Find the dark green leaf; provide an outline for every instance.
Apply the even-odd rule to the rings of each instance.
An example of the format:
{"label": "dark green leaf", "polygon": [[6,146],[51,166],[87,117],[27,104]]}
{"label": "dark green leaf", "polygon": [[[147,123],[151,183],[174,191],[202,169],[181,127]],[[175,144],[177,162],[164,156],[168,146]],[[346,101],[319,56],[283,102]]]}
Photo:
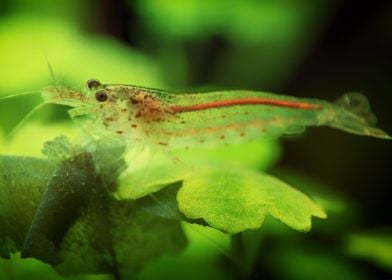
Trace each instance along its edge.
{"label": "dark green leaf", "polygon": [[39,202],[46,188],[47,183],[55,168],[51,162],[45,159],[28,157],[6,156],[0,156],[0,249],[1,257],[9,257],[9,251],[14,252],[21,248],[26,233],[33,219],[34,214],[39,205]]}

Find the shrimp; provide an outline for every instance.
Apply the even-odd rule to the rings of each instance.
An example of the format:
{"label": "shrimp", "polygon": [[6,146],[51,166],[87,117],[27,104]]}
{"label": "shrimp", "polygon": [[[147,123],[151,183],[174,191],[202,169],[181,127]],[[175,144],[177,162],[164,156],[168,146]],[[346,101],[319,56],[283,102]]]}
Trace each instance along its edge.
{"label": "shrimp", "polygon": [[53,103],[71,106],[69,113],[73,119],[86,115],[90,121],[90,125],[85,127],[97,134],[104,132],[129,142],[133,141],[162,146],[172,149],[177,148],[188,148],[200,146],[217,146],[222,144],[249,141],[259,138],[274,139],[285,134],[300,133],[308,126],[320,126],[325,125],[355,134],[387,139],[392,139],[388,134],[374,126],[375,118],[371,111],[366,97],[357,93],[347,94],[334,103],[316,99],[307,99],[262,92],[243,90],[230,90],[180,94],[138,86],[117,84],[101,84],[98,80],[92,79],[87,82],[86,90],[58,87],[50,87],[43,90],[42,95],[46,103]]}

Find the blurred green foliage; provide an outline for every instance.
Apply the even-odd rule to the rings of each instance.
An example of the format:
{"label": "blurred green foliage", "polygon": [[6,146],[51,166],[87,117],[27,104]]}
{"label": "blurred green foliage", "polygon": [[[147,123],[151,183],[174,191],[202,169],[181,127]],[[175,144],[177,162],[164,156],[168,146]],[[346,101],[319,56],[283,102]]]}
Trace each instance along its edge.
{"label": "blurred green foliage", "polygon": [[[178,90],[203,89],[221,87],[236,87],[267,90],[275,87],[288,76],[318,38],[338,1],[256,1],[214,0],[207,1],[151,0],[127,1],[121,8],[134,15],[137,21],[127,22],[129,42],[122,41],[108,30],[116,17],[109,18],[111,3],[93,1],[3,0],[0,6],[0,97],[25,91],[37,90],[55,83],[79,87],[83,87],[87,79],[94,77],[105,83],[123,83]],[[313,196],[327,210],[330,217],[325,223],[315,222],[314,232],[322,236],[321,240],[315,239],[316,245],[307,242],[312,236],[304,236],[289,230],[267,217],[262,231],[249,231],[239,236],[237,246],[233,245],[229,235],[198,225],[184,224],[183,228],[190,244],[180,256],[165,256],[145,266],[140,275],[140,279],[155,279],[163,276],[173,279],[229,279],[238,276],[236,270],[243,270],[242,275],[258,277],[269,273],[282,279],[313,279],[327,276],[336,279],[360,279],[364,274],[341,251],[339,247],[329,246],[324,239],[339,243],[350,233],[350,226],[356,222],[351,203],[334,193],[324,192],[329,187],[309,180],[308,176],[290,175],[276,172],[287,180]],[[41,99],[37,96],[0,101],[0,154],[41,156],[41,149],[44,142],[61,134],[76,139],[79,128],[69,123],[64,108],[49,105],[29,120],[10,139],[5,136]],[[280,157],[280,145],[275,142],[253,144],[204,152],[190,151],[197,155],[225,161],[238,166],[261,170],[270,169]],[[32,259],[22,259],[13,254],[11,260],[0,260],[0,279],[62,279],[47,265]],[[390,236],[354,235],[349,240],[350,254],[370,259],[390,269]],[[160,178],[152,185],[158,189],[182,174],[180,169],[172,178]],[[39,202],[35,196],[24,196],[24,203],[33,207],[32,200]],[[108,276],[81,276],[73,279],[108,279]],[[136,180],[139,184],[149,176],[145,171]],[[16,211],[26,208],[14,207],[14,218],[24,216]],[[149,211],[155,214],[163,210],[144,206]],[[56,80],[52,79],[48,64],[52,66]],[[270,243],[279,244],[276,248],[267,248]],[[0,209],[11,209],[5,204],[1,204]],[[135,22],[139,24],[138,29],[132,29]],[[34,211],[26,211],[26,218]],[[126,188],[125,192],[129,197],[130,193]],[[144,196],[138,192],[135,197]],[[206,61],[206,57],[215,62]]]}
{"label": "blurred green foliage", "polygon": [[[200,1],[194,0],[186,1],[174,0],[142,0],[137,2],[136,8],[148,30],[152,32],[155,41],[176,48],[176,53],[183,54],[183,43],[204,45],[208,48],[207,39],[215,38],[220,42],[230,42],[231,46],[222,52],[216,52],[213,59],[215,63],[213,71],[209,71],[208,80],[218,85],[223,84],[238,87],[244,87],[244,85],[259,85],[268,86],[275,85],[288,75],[310,46],[335,6],[331,1],[310,1],[292,2],[283,0],[275,1],[257,1],[247,0],[243,1],[229,0]],[[203,53],[208,52],[208,49],[200,52],[195,52],[189,60],[191,64],[183,70],[192,72],[197,70],[204,61],[198,61]],[[163,50],[158,51],[162,56],[170,55],[173,50]],[[135,1],[128,1],[131,6]]]}
{"label": "blurred green foliage", "polygon": [[[362,275],[360,270],[350,265],[348,261],[337,255],[323,252],[323,248],[307,248],[303,250],[300,248],[290,248],[289,246],[281,247],[281,251],[273,252],[271,258],[271,266],[273,266],[277,274],[283,279],[292,279],[305,280],[318,279],[322,280],[333,279],[341,280],[368,279],[365,275]],[[282,269],[282,264],[284,264],[285,269]]]}
{"label": "blurred green foliage", "polygon": [[378,230],[373,230],[368,232],[356,233],[349,236],[348,241],[347,251],[350,255],[367,260],[371,261],[375,263],[381,267],[392,271],[392,234],[390,229],[380,229]]}

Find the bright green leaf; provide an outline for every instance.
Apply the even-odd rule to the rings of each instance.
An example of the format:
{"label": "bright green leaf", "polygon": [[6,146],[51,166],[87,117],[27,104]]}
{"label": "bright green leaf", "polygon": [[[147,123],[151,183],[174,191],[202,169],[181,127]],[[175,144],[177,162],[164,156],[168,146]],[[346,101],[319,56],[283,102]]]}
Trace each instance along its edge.
{"label": "bright green leaf", "polygon": [[309,231],[311,227],[311,216],[323,218],[327,217],[324,211],[312,200],[304,194],[281,181],[273,177],[263,174],[246,170],[235,170],[217,169],[204,171],[185,180],[183,186],[179,191],[177,197],[179,205],[179,209],[188,217],[194,219],[203,218],[209,225],[213,227],[229,233],[237,233],[249,229],[256,229],[262,226],[264,218],[267,213],[291,227],[300,231]]}

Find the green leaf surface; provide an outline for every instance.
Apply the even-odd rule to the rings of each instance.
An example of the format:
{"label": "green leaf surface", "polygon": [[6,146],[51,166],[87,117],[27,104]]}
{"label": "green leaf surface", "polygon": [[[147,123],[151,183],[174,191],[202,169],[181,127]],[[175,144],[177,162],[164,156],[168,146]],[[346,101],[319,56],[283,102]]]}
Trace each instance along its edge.
{"label": "green leaf surface", "polygon": [[230,170],[217,168],[213,170],[208,170],[186,179],[177,196],[180,211],[190,218],[195,219],[203,218],[210,226],[229,233],[237,233],[249,229],[257,229],[261,226],[267,213],[291,227],[299,231],[309,231],[311,227],[311,216],[325,218],[326,214],[316,203],[304,194],[281,181],[265,174],[244,170]]}

